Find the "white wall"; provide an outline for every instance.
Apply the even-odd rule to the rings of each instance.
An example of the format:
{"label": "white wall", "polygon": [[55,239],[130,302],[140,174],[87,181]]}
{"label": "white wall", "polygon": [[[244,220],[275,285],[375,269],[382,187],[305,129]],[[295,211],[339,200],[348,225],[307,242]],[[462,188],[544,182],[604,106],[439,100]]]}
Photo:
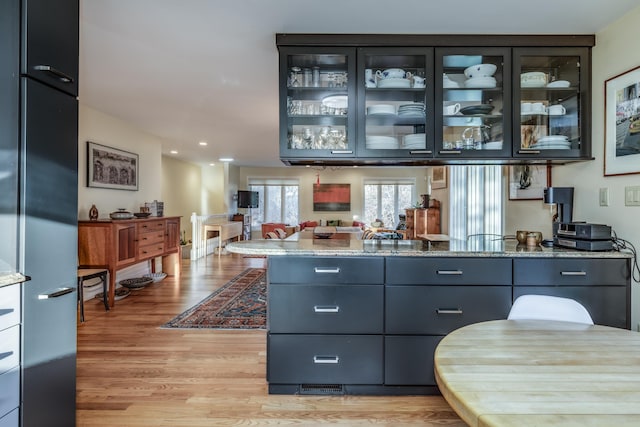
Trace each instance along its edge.
{"label": "white wall", "polygon": [[[575,187],[575,196],[574,219],[610,225],[618,236],[631,242],[636,248],[640,249],[640,229],[638,222],[640,207],[628,207],[624,205],[624,186],[640,185],[640,175],[636,174],[632,175],[604,177],[604,82],[608,79],[640,65],[640,53],[636,44],[640,37],[640,6],[618,21],[596,34],[596,45],[592,51],[593,57],[592,92],[593,96],[592,127],[592,151],[595,161],[562,166],[554,169],[554,185]],[[632,285],[632,329],[637,329],[640,318],[640,295],[635,281]],[[598,188],[609,188],[610,207],[598,206]],[[640,173],[640,155],[634,155],[638,158],[638,170]]]}
{"label": "white wall", "polygon": [[192,233],[190,217],[193,212],[201,213],[201,203],[200,190],[202,187],[202,172],[201,167],[191,163],[186,162],[167,156],[162,156],[161,170],[162,172],[162,180],[161,184],[162,194],[161,199],[165,205],[165,216],[181,216],[181,229],[187,241],[191,239]]}
{"label": "white wall", "polygon": [[[78,218],[82,220],[89,219],[88,212],[92,204],[96,205],[100,218],[109,218],[109,213],[121,208],[137,213],[146,201],[161,200],[161,139],[132,127],[127,123],[81,104],[79,108],[79,121],[78,134],[79,138],[78,155],[78,177],[79,181],[78,196]],[[138,191],[130,191],[87,187],[87,140],[92,142],[139,154]]]}

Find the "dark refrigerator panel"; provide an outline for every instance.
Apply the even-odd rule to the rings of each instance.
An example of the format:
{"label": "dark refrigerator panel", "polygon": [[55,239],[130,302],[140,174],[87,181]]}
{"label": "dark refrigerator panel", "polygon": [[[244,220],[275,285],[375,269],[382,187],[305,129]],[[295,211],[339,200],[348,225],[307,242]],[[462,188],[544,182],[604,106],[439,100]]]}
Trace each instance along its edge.
{"label": "dark refrigerator panel", "polygon": [[31,277],[31,281],[23,287],[23,346],[22,409],[23,427],[69,427],[75,425],[75,374],[77,303],[76,275],[77,265],[77,125],[78,105],[74,97],[29,78],[22,78],[22,92],[21,179],[21,240],[20,262],[23,274]]}

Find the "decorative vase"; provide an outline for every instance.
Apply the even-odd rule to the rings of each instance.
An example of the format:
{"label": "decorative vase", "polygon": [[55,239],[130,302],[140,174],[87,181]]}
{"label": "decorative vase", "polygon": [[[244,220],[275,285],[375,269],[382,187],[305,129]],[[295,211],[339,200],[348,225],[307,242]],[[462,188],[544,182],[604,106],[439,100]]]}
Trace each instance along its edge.
{"label": "decorative vase", "polygon": [[96,204],[93,204],[90,209],[89,212],[89,219],[93,221],[96,221],[98,218],[99,214],[98,210],[95,205]]}

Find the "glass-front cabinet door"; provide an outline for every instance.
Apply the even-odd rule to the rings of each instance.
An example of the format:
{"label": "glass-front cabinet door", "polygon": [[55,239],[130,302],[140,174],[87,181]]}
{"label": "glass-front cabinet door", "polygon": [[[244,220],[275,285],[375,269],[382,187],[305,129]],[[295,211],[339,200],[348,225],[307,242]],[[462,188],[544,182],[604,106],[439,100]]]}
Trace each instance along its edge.
{"label": "glass-front cabinet door", "polygon": [[435,94],[435,126],[436,130],[435,143],[435,156],[439,158],[488,158],[493,159],[508,158],[511,154],[511,147],[509,137],[511,133],[511,63],[510,48],[488,48],[435,48],[435,73],[438,78],[433,80],[438,87]]}
{"label": "glass-front cabinet door", "polygon": [[282,158],[353,158],[355,154],[355,84],[352,79],[355,74],[355,48],[299,47],[280,47],[280,150]]}
{"label": "glass-front cabinet door", "polygon": [[433,59],[433,48],[359,48],[358,53],[358,125],[358,139],[357,154],[359,158],[421,159],[432,157],[433,153]]}
{"label": "glass-front cabinet door", "polygon": [[513,129],[514,157],[554,159],[589,157],[591,153],[586,121],[590,119],[590,106],[588,64],[588,50],[580,48],[514,48],[514,111],[517,127]]}

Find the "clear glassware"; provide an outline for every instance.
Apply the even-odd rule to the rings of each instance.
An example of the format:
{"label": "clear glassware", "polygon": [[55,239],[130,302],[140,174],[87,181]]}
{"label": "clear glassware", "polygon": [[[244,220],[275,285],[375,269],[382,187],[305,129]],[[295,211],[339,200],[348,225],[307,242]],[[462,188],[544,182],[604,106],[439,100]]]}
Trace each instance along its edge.
{"label": "clear glassware", "polygon": [[291,67],[290,80],[290,84],[289,82],[290,87],[299,87],[300,85],[300,76],[301,68],[299,67]]}

